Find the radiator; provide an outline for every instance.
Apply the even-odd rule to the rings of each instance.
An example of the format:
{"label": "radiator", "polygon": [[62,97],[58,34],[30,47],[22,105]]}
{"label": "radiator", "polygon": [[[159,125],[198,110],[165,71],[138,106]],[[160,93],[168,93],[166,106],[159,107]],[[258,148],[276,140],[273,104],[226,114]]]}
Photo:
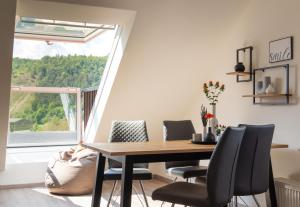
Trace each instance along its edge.
{"label": "radiator", "polygon": [[278,207],[300,207],[300,182],[288,179],[282,178],[276,178],[275,181],[276,196],[277,196]]}

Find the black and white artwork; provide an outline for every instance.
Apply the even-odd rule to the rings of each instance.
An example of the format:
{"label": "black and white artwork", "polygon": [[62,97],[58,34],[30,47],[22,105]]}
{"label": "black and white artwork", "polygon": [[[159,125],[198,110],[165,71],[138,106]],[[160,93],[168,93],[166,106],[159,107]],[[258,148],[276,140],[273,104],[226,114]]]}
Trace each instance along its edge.
{"label": "black and white artwork", "polygon": [[291,37],[288,37],[284,38],[272,41],[269,42],[269,62],[272,63],[284,61],[293,59],[293,38]]}

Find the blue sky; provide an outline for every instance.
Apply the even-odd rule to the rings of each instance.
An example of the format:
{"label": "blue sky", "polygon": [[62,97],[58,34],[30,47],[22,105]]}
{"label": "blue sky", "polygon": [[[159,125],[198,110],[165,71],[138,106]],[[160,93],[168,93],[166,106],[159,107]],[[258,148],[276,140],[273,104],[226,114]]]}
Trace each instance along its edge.
{"label": "blue sky", "polygon": [[102,56],[106,56],[110,52],[114,36],[114,31],[109,30],[104,33],[93,39],[85,44],[79,43],[71,43],[55,42],[51,42],[54,44],[49,45],[44,41],[17,39],[14,40],[14,49],[13,53],[14,57],[35,59],[39,59],[46,55],[50,56],[63,55],[63,56],[70,55],[85,55]]}

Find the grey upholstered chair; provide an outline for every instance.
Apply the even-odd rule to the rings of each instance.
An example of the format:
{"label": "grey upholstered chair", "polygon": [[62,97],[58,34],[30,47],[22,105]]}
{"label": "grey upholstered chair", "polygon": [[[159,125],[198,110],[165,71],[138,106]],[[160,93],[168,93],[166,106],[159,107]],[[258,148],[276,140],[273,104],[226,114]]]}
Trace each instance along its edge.
{"label": "grey upholstered chair", "polygon": [[[239,125],[246,127],[244,138],[242,142],[240,155],[238,161],[236,175],[236,179],[234,193],[235,196],[253,196],[254,200],[258,206],[260,206],[255,197],[255,194],[259,194],[264,193],[268,190],[269,186],[269,173],[270,153],[274,130],[275,126],[271,124],[272,125]],[[237,197],[235,197],[235,203],[237,207]]]}
{"label": "grey upholstered chair", "polygon": [[[176,181],[177,177],[181,177],[189,181],[190,178],[192,178],[200,176],[205,176],[207,172],[207,167],[201,166],[199,166],[199,160],[195,160],[193,161],[177,161],[167,162],[165,163],[165,167],[167,170],[169,174],[174,175],[176,176],[174,181]],[[191,120],[182,120],[180,121],[163,121],[164,139],[166,141],[187,140],[191,140],[192,138],[192,134],[195,133],[195,130]]]}
{"label": "grey upholstered chair", "polygon": [[[148,137],[147,130],[145,121],[113,121],[109,141],[112,142],[148,142]],[[109,159],[108,158],[109,169],[105,171],[104,176],[104,180],[114,180],[113,187],[109,198],[107,206],[109,206],[113,194],[117,185],[117,180],[121,180],[122,172],[122,166],[119,162]],[[146,206],[149,207],[148,202],[145,193],[143,185],[142,180],[152,180],[152,173],[148,169],[148,163],[142,163],[140,164],[135,164],[133,171],[133,179],[138,180],[145,200]],[[137,191],[133,185],[133,190],[137,192]]]}
{"label": "grey upholstered chair", "polygon": [[239,155],[240,147],[243,137],[245,131],[245,127],[234,128],[232,127],[228,127],[218,143],[211,157],[207,174],[207,185],[198,184],[183,182],[176,182],[157,189],[153,192],[152,197],[155,200],[159,200],[174,203],[185,205],[203,207],[220,207],[228,204],[233,196],[234,190],[236,167]]}

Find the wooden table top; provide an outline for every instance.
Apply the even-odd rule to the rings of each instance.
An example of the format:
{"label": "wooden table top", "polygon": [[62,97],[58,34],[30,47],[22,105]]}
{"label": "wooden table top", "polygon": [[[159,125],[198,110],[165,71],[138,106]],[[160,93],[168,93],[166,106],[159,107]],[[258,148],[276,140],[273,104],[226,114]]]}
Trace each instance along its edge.
{"label": "wooden table top", "polygon": [[[114,156],[135,155],[163,154],[179,153],[196,152],[211,152],[215,149],[215,145],[208,145],[192,144],[190,140],[183,141],[160,141],[154,142],[155,141],[146,142],[138,142],[132,143],[128,142],[120,143],[86,143],[82,145],[86,147],[92,149],[101,153],[104,155]],[[284,144],[272,144],[272,149],[279,148],[288,148],[288,145]]]}

